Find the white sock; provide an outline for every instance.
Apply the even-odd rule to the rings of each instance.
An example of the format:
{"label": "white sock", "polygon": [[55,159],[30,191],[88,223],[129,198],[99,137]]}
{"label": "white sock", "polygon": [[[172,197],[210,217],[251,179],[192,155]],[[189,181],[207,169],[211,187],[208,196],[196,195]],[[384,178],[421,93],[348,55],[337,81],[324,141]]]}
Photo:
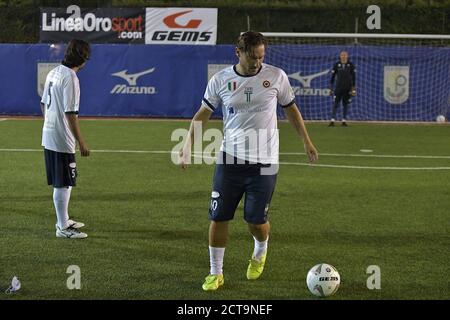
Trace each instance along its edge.
{"label": "white sock", "polygon": [[68,211],[68,206],[72,187],[65,187],[61,188],[54,188],[53,199],[56,212],[58,228],[63,229],[68,228],[68,222],[69,218]]}
{"label": "white sock", "polygon": [[254,237],[255,247],[254,245],[253,259],[260,261],[263,255],[266,254],[268,245],[268,238],[264,241],[261,242],[259,241]]}
{"label": "white sock", "polygon": [[223,261],[225,248],[223,248],[213,247],[209,246],[210,262],[210,274],[213,275],[218,275],[223,274]]}

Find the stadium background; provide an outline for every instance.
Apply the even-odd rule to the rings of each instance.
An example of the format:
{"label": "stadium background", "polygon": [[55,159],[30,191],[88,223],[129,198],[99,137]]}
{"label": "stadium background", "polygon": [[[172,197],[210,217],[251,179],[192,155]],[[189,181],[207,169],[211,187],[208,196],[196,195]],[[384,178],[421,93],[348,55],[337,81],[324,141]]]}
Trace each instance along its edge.
{"label": "stadium background", "polygon": [[[54,225],[55,219],[51,190],[45,183],[45,171],[41,145],[42,117],[16,118],[7,116],[0,119],[0,286],[5,289],[14,274],[22,280],[22,289],[15,295],[0,295],[0,299],[244,299],[315,299],[306,288],[305,278],[309,268],[320,262],[330,263],[338,269],[342,278],[340,290],[330,299],[449,299],[449,258],[450,166],[449,125],[350,123],[349,127],[329,128],[322,123],[307,123],[308,130],[321,156],[316,166],[306,163],[301,143],[288,123],[280,120],[280,174],[271,209],[272,231],[267,268],[260,282],[250,283],[245,279],[245,271],[252,248],[251,238],[243,221],[241,205],[231,226],[225,266],[227,281],[223,289],[212,296],[200,289],[208,269],[207,218],[213,166],[195,164],[183,173],[171,160],[171,150],[178,141],[170,141],[171,134],[176,130],[190,126],[186,120],[80,119],[81,128],[92,151],[91,158],[76,158],[80,174],[70,207],[71,216],[84,222],[90,238],[80,242],[56,240]],[[218,44],[226,46],[233,42],[238,32],[247,29],[247,14],[252,28],[268,31],[353,32],[357,16],[360,32],[378,32],[365,29],[366,6],[372,3],[355,1],[302,1],[302,8],[294,1],[254,1],[241,5],[236,1],[166,1],[163,6],[180,6],[219,7]],[[47,60],[50,48],[49,44],[39,44],[39,6],[66,7],[72,1],[0,1],[2,56],[0,60],[0,97],[18,100],[33,94],[30,104],[38,101],[36,60]],[[376,1],[382,8],[382,33],[449,34],[449,1]],[[82,6],[161,6],[161,1],[74,2]],[[71,265],[79,265],[82,273],[82,290],[68,290],[66,269]],[[381,269],[381,290],[369,290],[366,285],[368,265],[378,265]],[[80,74],[83,97],[87,97],[86,76],[96,69],[93,58]],[[221,130],[221,121],[212,121],[208,127]],[[13,64],[11,59],[22,59],[26,64]],[[18,77],[12,74],[20,69],[25,76]],[[35,58],[27,62],[25,53]],[[81,105],[83,112],[90,106]],[[18,82],[11,88],[12,79]]]}

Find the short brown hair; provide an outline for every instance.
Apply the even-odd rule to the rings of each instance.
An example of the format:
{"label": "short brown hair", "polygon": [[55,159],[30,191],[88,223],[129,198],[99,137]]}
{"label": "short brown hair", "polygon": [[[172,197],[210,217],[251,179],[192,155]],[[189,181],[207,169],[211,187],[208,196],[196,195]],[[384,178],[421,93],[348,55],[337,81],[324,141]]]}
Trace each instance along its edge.
{"label": "short brown hair", "polygon": [[236,43],[236,47],[242,51],[246,53],[251,53],[251,50],[257,46],[262,45],[267,46],[268,42],[267,40],[261,33],[252,31],[248,31],[240,35]]}
{"label": "short brown hair", "polygon": [[70,68],[81,66],[84,63],[89,59],[91,53],[89,44],[85,41],[77,39],[72,39],[68,44],[63,62],[64,65]]}

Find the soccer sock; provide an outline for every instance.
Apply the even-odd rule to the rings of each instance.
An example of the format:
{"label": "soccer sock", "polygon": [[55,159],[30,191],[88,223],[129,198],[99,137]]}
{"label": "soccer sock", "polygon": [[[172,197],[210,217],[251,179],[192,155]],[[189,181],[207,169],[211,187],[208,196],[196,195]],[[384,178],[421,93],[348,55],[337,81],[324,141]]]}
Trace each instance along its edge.
{"label": "soccer sock", "polygon": [[223,248],[213,247],[209,246],[210,262],[210,274],[213,275],[218,275],[223,274],[223,261],[225,248]]}
{"label": "soccer sock", "polygon": [[266,254],[268,245],[268,238],[264,241],[261,242],[259,241],[254,237],[254,243],[255,241],[253,256],[254,259],[260,261],[263,255]]}
{"label": "soccer sock", "polygon": [[54,188],[53,199],[57,217],[57,224],[60,229],[64,229],[68,227],[68,222],[69,218],[68,213],[68,206],[72,187],[64,187],[62,188]]}

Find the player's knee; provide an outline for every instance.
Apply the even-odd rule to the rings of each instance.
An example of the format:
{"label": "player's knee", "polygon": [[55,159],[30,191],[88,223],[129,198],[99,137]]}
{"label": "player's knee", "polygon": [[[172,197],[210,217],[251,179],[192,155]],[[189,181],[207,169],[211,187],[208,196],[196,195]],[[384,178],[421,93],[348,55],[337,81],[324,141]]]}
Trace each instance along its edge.
{"label": "player's knee", "polygon": [[266,230],[268,226],[268,221],[266,221],[262,223],[248,222],[248,224],[250,231],[260,232]]}

